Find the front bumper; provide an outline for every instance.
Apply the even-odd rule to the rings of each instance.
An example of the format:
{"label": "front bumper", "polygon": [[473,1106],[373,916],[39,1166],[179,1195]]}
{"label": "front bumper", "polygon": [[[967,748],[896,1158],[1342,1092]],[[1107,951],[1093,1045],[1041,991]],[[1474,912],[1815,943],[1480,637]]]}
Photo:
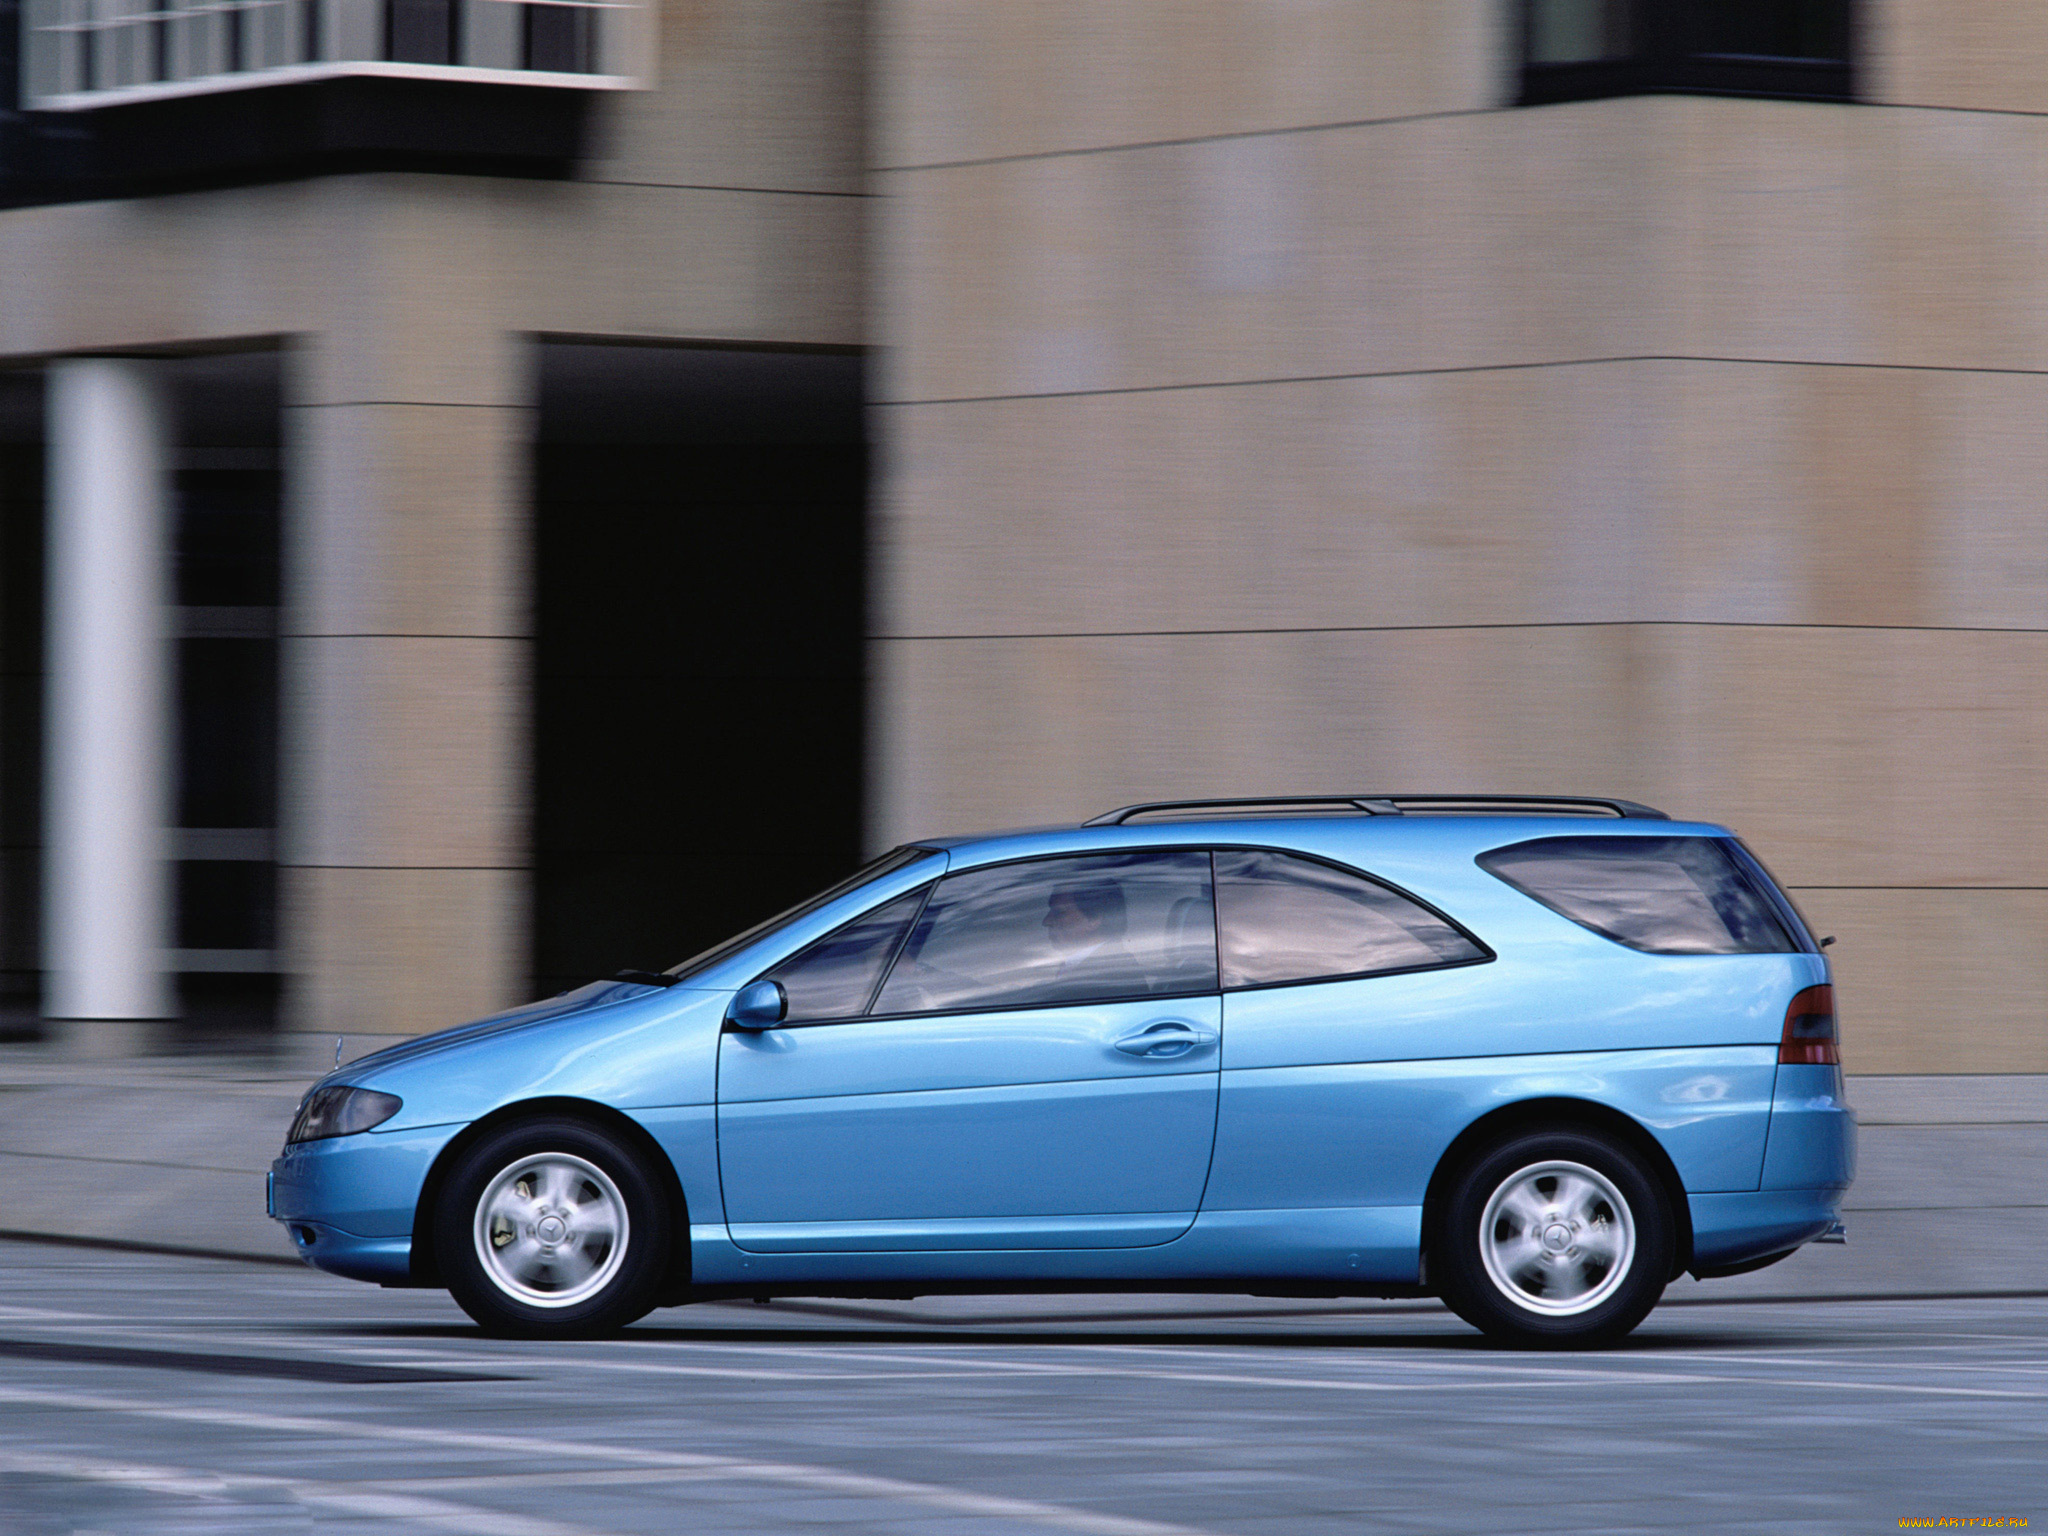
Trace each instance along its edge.
{"label": "front bumper", "polygon": [[267,1188],[267,1214],[285,1225],[298,1255],[312,1266],[353,1279],[399,1285],[409,1280],[412,1237],[421,1192],[436,1158],[462,1126],[448,1125],[387,1133],[375,1131],[292,1144],[272,1163]]}
{"label": "front bumper", "polygon": [[345,1278],[390,1286],[403,1286],[411,1283],[411,1235],[392,1238],[367,1238],[330,1225],[301,1219],[284,1223],[299,1257],[311,1266]]}

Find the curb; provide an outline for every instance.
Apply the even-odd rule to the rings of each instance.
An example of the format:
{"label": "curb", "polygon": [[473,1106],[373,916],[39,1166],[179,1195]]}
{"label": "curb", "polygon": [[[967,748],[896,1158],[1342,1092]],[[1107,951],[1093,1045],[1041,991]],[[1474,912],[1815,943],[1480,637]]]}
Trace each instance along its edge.
{"label": "curb", "polygon": [[282,1266],[294,1269],[309,1268],[300,1259],[286,1255],[269,1255],[139,1241],[5,1229],[0,1229],[0,1241],[46,1246],[204,1259],[217,1261]]}

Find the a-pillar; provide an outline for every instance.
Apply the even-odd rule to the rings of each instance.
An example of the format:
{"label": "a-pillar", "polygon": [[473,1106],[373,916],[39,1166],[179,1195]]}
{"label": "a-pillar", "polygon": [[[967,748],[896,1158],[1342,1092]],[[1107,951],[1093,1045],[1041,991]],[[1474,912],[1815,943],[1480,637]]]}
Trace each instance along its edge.
{"label": "a-pillar", "polygon": [[330,1060],[339,1034],[349,1057],[391,1038],[453,1025],[520,1000],[528,977],[528,460],[532,422],[523,339],[509,335],[435,336],[431,350],[368,331],[311,337],[290,356],[283,666],[285,750],[280,862],[282,935],[289,978],[284,1027],[302,1057]]}
{"label": "a-pillar", "polygon": [[170,934],[169,842],[173,667],[169,648],[169,434],[164,386],[148,361],[94,357],[54,362],[47,372],[48,485],[44,873],[44,1014],[86,1051],[96,1053],[133,1051],[146,1039],[144,1022],[174,1013],[173,985],[165,967]]}

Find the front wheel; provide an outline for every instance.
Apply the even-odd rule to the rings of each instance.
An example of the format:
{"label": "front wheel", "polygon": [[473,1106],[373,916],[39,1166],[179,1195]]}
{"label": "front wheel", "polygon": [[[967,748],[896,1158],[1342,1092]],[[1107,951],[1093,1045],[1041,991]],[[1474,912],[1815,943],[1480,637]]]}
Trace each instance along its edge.
{"label": "front wheel", "polygon": [[1557,1129],[1521,1132],[1488,1149],[1457,1176],[1446,1203],[1436,1245],[1445,1301],[1463,1318],[1496,1339],[1526,1347],[1586,1347],[1615,1342],[1634,1329],[1658,1301],[1670,1274],[1675,1250],[1674,1224],[1662,1186],[1634,1151],[1607,1137],[1588,1131]]}
{"label": "front wheel", "polygon": [[469,1149],[448,1179],[437,1215],[436,1240],[451,1296],[487,1332],[524,1337],[581,1337],[615,1331],[651,1311],[664,1277],[673,1221],[665,1195],[633,1149],[598,1127],[571,1120],[545,1119],[510,1125]]}

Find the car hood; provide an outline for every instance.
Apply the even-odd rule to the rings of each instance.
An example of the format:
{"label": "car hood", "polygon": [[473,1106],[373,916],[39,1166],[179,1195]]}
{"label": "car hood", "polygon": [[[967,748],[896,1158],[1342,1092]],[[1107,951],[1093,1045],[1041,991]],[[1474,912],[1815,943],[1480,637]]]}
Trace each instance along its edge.
{"label": "car hood", "polygon": [[339,1075],[352,1077],[478,1040],[586,1013],[665,990],[644,982],[596,981],[551,997],[519,1006],[485,1018],[404,1041],[344,1064]]}

